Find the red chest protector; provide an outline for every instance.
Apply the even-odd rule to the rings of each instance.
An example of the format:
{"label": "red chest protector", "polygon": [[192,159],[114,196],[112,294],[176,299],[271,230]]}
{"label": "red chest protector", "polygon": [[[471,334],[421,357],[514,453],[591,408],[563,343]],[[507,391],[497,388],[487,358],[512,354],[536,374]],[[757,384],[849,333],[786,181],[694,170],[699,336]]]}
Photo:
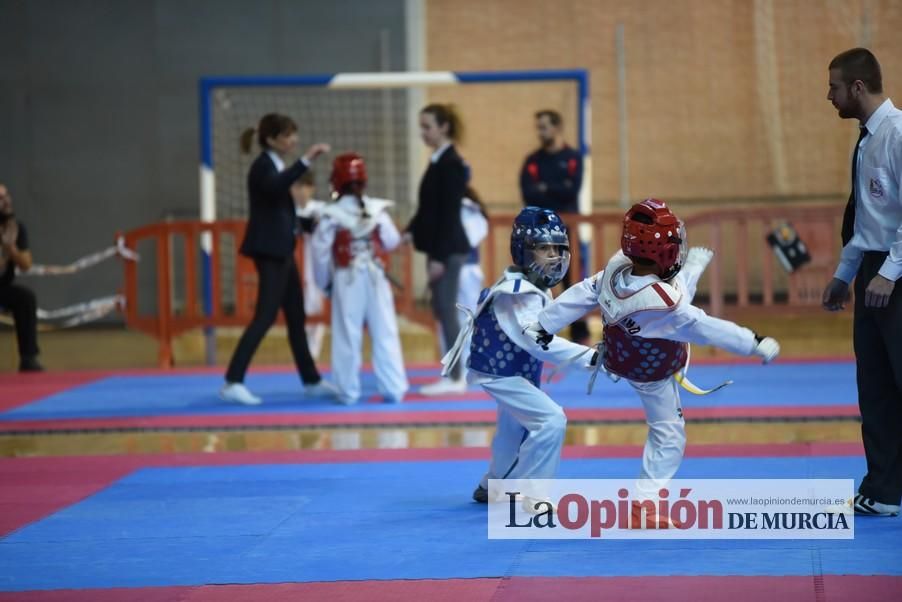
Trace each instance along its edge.
{"label": "red chest protector", "polygon": [[688,346],[684,343],[663,339],[651,339],[631,335],[619,325],[605,325],[604,330],[605,352],[605,366],[607,370],[629,380],[639,382],[651,382],[663,380],[678,372],[685,366],[688,355]]}
{"label": "red chest protector", "polygon": [[622,252],[617,252],[611,259],[597,281],[598,298],[604,321],[605,365],[607,370],[629,380],[639,382],[652,382],[666,379],[682,369],[687,362],[688,348],[687,344],[665,339],[645,338],[637,335],[642,331],[632,317],[644,312],[668,312],[673,310],[681,300],[682,294],[679,289],[663,281],[654,282],[632,293],[617,294],[613,281],[633,264]]}
{"label": "red chest protector", "polygon": [[382,244],[379,234],[379,228],[375,227],[366,239],[354,239],[349,229],[339,229],[336,233],[332,248],[334,264],[336,268],[345,268],[350,266],[355,256],[361,252],[361,247],[371,254],[375,259],[381,262],[383,266],[388,266],[388,253]]}

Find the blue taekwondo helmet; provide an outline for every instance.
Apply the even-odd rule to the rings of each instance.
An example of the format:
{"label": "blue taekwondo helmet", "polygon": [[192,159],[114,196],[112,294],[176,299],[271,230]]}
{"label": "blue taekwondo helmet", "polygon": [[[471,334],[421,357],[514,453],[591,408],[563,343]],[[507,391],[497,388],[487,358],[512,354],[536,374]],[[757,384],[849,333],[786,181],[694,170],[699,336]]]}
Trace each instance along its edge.
{"label": "blue taekwondo helmet", "polygon": [[[513,263],[522,269],[532,283],[538,286],[549,288],[560,282],[569,269],[570,258],[568,229],[559,216],[553,210],[530,206],[523,209],[515,218],[511,235],[510,248]],[[554,245],[557,249],[556,257],[536,257],[535,249],[540,245]]]}

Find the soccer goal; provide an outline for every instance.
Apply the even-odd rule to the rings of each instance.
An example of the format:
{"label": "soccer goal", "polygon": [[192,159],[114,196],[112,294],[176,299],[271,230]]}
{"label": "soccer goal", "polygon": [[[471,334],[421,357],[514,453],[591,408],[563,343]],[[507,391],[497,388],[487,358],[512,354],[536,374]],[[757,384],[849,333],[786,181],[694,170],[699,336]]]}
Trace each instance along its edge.
{"label": "soccer goal", "polygon": [[[201,190],[200,213],[203,220],[239,218],[247,215],[245,177],[255,155],[242,155],[237,141],[245,128],[255,126],[262,114],[275,111],[289,115],[300,125],[301,147],[318,140],[329,142],[336,153],[354,149],[367,159],[371,195],[397,200],[400,212],[409,214],[415,206],[416,186],[429,155],[419,139],[417,112],[428,102],[453,102],[464,119],[465,137],[461,147],[473,170],[473,184],[494,201],[507,202],[516,192],[516,175],[525,154],[535,145],[531,116],[536,110],[548,108],[561,112],[571,141],[589,161],[590,141],[589,75],[585,69],[487,72],[404,72],[348,73],[328,75],[262,77],[250,76],[201,78],[200,85]],[[328,161],[315,165],[318,195],[328,197]],[[591,198],[591,178],[584,178],[581,198],[587,203]],[[584,173],[592,173],[588,163]]]}
{"label": "soccer goal", "polygon": [[[539,109],[553,109],[562,114],[568,141],[584,155],[584,177],[580,195],[582,212],[591,211],[591,189],[589,75],[586,70],[532,70],[487,72],[387,72],[297,76],[271,76],[204,77],[200,81],[200,217],[206,221],[242,218],[247,216],[246,175],[256,153],[242,154],[238,141],[243,130],[255,126],[262,114],[276,111],[290,116],[300,125],[300,153],[312,142],[330,142],[334,154],[354,150],[366,158],[369,177],[368,194],[396,201],[394,217],[402,226],[415,209],[418,183],[430,154],[419,138],[418,113],[429,102],[453,103],[464,121],[465,136],[459,148],[472,169],[471,183],[489,205],[512,210],[519,206],[518,174],[525,156],[536,147],[532,115]],[[318,199],[329,198],[329,158],[314,163]],[[229,291],[229,265],[221,265],[222,291]],[[210,286],[205,286],[205,305],[209,305]],[[209,283],[209,267],[204,280]]]}

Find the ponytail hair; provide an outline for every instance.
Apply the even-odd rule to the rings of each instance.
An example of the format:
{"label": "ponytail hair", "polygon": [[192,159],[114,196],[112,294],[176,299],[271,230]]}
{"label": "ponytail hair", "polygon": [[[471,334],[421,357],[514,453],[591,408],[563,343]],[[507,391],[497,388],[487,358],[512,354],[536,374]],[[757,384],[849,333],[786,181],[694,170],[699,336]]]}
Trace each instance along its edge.
{"label": "ponytail hair", "polygon": [[260,120],[256,128],[248,128],[243,131],[240,137],[240,148],[246,154],[250,153],[255,134],[257,142],[262,149],[270,148],[267,142],[268,138],[274,138],[282,134],[289,134],[297,131],[298,127],[292,118],[278,113],[270,113],[263,116]]}
{"label": "ponytail hair", "polygon": [[243,131],[240,137],[240,147],[241,151],[245,154],[249,154],[251,152],[253,143],[254,136],[256,132],[256,128],[250,127]]}
{"label": "ponytail hair", "polygon": [[428,105],[421,110],[421,113],[427,113],[432,115],[440,127],[448,124],[447,135],[452,142],[458,143],[463,140],[464,130],[463,123],[456,108],[453,104],[444,104],[434,103]]}

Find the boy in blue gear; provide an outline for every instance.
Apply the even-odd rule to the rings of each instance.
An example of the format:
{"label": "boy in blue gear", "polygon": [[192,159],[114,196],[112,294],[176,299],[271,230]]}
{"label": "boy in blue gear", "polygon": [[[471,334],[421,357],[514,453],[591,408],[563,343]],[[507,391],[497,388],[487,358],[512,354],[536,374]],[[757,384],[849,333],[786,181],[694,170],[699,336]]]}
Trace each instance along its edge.
{"label": "boy in blue gear", "polygon": [[528,206],[514,219],[510,248],[513,263],[493,286],[482,291],[475,313],[471,314],[454,345],[442,361],[444,373],[448,373],[459,358],[462,346],[471,332],[468,382],[481,385],[498,403],[496,432],[492,444],[492,459],[488,470],[473,494],[473,500],[488,502],[488,479],[548,479],[554,477],[558,469],[567,420],[562,408],[540,389],[543,361],[564,365],[582,354],[587,368],[594,358],[590,348],[556,337],[546,345],[539,344],[523,330],[536,321],[540,311],[553,300],[547,290],[560,282],[569,267],[570,258],[567,228],[555,211]]}

